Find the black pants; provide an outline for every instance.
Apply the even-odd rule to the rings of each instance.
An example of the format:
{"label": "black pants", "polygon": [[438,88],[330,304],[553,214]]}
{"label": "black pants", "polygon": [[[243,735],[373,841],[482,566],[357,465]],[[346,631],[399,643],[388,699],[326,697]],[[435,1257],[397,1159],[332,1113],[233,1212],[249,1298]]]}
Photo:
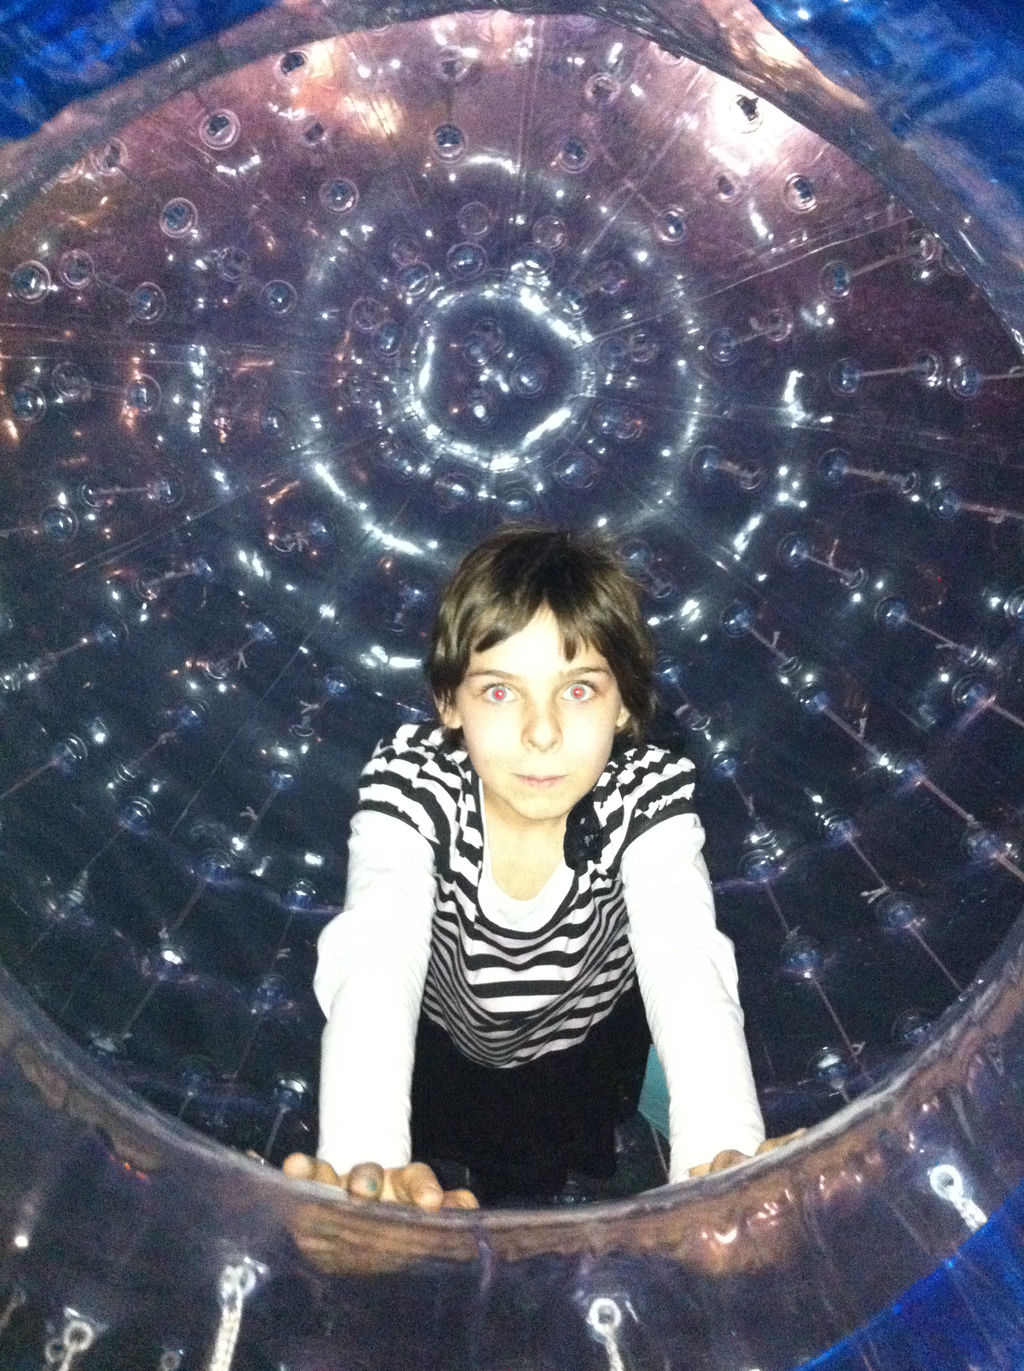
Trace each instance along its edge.
{"label": "black pants", "polygon": [[650,1036],[639,990],[634,986],[580,1044],[513,1068],[484,1068],[463,1056],[442,1029],[422,1015],[418,1031],[412,1090],[412,1141],[414,1158],[434,1164],[444,1184],[453,1164],[469,1171],[469,1184],[483,1204],[516,1199],[541,1202],[556,1195],[570,1177],[605,1179],[615,1171],[615,1127],[635,1113],[645,1070]]}

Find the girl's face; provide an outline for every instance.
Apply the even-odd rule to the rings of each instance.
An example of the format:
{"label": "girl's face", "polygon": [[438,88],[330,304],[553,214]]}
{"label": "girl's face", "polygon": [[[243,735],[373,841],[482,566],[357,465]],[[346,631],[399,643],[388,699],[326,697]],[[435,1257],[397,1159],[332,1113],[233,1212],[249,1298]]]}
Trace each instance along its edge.
{"label": "girl's face", "polygon": [[543,607],[524,629],[483,652],[473,652],[451,708],[438,708],[444,725],[461,729],[470,759],[481,780],[488,820],[522,831],[542,828],[561,834],[569,811],[594,785],[608,761],[615,735],[630,719],[604,655],[584,645],[572,659],[567,660],[558,623],[551,611]]}

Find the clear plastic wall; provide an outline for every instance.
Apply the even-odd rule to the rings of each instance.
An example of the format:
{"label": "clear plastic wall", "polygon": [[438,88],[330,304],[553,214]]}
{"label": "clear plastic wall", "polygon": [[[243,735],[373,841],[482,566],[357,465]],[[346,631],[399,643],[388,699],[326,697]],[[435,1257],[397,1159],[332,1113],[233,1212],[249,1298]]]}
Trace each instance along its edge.
{"label": "clear plastic wall", "polygon": [[[0,786],[1,1366],[76,1368],[716,1368],[1015,1368],[1021,1363],[1022,1016],[1024,489],[1021,461],[1020,21],[989,4],[750,3],[707,1],[580,11],[327,6],[21,9],[3,15],[9,63],[0,99]],[[769,1132],[809,1131],[780,1153],[698,1182],[565,1209],[424,1215],[365,1211],[278,1175],[276,1162],[315,1143],[319,1013],[310,994],[314,938],[344,894],[344,836],[358,770],[378,736],[431,710],[418,667],[438,588],[463,550],[500,521],[528,517],[607,530],[639,579],[659,650],[660,735],[694,756],[720,923],[736,944],[752,1059]]]}

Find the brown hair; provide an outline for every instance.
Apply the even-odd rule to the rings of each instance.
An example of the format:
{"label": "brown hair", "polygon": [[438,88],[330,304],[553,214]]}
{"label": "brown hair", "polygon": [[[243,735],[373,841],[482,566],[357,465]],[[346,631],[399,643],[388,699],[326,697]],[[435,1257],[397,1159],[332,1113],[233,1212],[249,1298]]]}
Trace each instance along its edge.
{"label": "brown hair", "polygon": [[655,710],[652,685],[653,643],[640,611],[637,588],[611,545],[598,536],[536,526],[505,526],[474,548],[464,558],[443,591],[425,667],[432,694],[442,707],[450,706],[465,675],[472,651],[485,651],[525,628],[543,606],[551,610],[561,631],[565,655],[571,659],[586,645],[600,652],[608,662],[629,715],[628,732],[639,741]]}

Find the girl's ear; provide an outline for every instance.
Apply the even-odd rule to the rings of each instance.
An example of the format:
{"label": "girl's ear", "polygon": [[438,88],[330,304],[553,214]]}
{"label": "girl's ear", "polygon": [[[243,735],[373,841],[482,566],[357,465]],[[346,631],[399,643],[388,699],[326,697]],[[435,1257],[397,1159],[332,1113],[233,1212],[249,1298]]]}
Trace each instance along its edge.
{"label": "girl's ear", "polygon": [[453,702],[446,704],[440,699],[435,696],[435,708],[444,727],[453,730],[461,728],[461,717],[458,710]]}
{"label": "girl's ear", "polygon": [[618,734],[627,729],[631,721],[631,716],[627,708],[623,704],[620,708],[615,727]]}

